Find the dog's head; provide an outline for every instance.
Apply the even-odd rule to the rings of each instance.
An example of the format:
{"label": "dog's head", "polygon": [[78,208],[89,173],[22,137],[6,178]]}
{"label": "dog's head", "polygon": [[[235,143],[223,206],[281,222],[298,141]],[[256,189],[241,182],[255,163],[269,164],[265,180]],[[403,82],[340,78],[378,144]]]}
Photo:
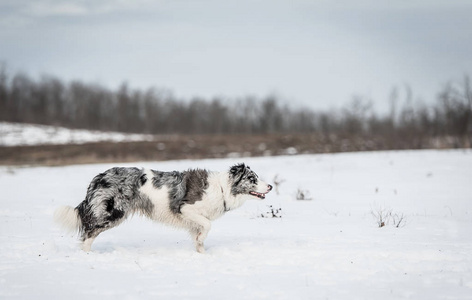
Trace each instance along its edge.
{"label": "dog's head", "polygon": [[265,199],[265,195],[272,190],[272,186],[260,180],[257,174],[244,164],[238,164],[230,168],[229,174],[231,187],[231,192],[234,196],[241,195],[247,195],[255,197],[261,199]]}

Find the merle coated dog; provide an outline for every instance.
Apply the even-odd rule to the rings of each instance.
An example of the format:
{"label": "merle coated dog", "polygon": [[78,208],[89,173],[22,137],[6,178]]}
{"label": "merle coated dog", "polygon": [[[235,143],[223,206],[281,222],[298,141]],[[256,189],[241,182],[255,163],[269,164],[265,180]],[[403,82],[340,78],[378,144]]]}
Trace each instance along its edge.
{"label": "merle coated dog", "polygon": [[80,233],[83,251],[90,251],[92,243],[101,232],[117,226],[130,216],[137,213],[159,222],[187,229],[195,242],[197,251],[201,253],[205,252],[203,244],[211,227],[211,221],[223,215],[228,211],[239,207],[248,199],[252,198],[265,199],[265,195],[271,190],[272,186],[260,180],[257,174],[244,164],[239,164],[230,168],[228,172],[211,172],[199,169],[192,169],[182,172],[165,172],[146,169],[115,167],[95,176],[88,187],[85,199],[75,208],[68,206],[58,208],[55,213],[55,219],[66,228]]}

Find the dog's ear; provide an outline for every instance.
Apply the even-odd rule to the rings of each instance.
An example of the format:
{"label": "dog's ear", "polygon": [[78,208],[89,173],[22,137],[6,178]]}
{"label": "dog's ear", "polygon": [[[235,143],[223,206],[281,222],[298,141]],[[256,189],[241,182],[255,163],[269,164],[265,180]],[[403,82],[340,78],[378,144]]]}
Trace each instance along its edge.
{"label": "dog's ear", "polygon": [[233,176],[236,176],[238,174],[243,173],[246,168],[245,164],[243,163],[239,164],[238,164],[231,167],[230,172]]}

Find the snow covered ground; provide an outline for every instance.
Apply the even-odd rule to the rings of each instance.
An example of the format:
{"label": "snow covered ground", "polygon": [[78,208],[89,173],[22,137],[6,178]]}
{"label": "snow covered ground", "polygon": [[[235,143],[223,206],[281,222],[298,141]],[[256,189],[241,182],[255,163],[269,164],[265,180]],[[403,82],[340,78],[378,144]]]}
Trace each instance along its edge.
{"label": "snow covered ground", "polygon": [[71,129],[60,127],[41,125],[0,122],[0,146],[38,145],[41,144],[79,144],[91,142],[108,141],[116,142],[131,141],[151,141],[154,139],[153,135],[139,134],[127,134],[115,132],[108,132],[94,131]]}
{"label": "snow covered ground", "polygon": [[[254,200],[214,222],[206,243],[207,253],[202,255],[194,251],[193,245],[185,232],[135,217],[119,227],[104,233],[97,238],[90,253],[82,253],[74,236],[62,233],[52,222],[53,210],[60,205],[77,205],[83,198],[90,179],[112,165],[92,165],[24,168],[0,167],[0,299],[363,299],[472,299],[472,150],[447,151],[407,151],[248,158],[244,160],[262,177],[271,182],[275,176],[286,181],[279,185],[279,196],[274,191],[263,201]],[[193,166],[222,171],[238,161],[231,159],[215,160],[154,162],[132,164],[163,170],[183,170]],[[385,227],[379,228],[374,214],[392,215]],[[269,204],[275,209],[281,208],[281,218],[262,218],[270,212]],[[298,190],[309,200],[296,200]],[[404,217],[397,229],[393,222],[398,219]]]}

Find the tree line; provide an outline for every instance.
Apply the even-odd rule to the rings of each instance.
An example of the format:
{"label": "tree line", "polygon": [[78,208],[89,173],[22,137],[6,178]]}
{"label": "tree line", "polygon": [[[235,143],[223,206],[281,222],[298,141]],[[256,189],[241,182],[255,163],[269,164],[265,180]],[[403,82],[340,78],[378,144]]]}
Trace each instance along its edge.
{"label": "tree line", "polygon": [[472,89],[469,77],[465,76],[460,82],[449,82],[439,92],[435,101],[428,105],[415,100],[411,87],[393,88],[388,100],[390,105],[389,113],[379,114],[374,110],[371,99],[356,95],[344,108],[330,111],[315,111],[305,107],[295,109],[274,96],[260,98],[249,96],[236,99],[215,98],[211,99],[197,98],[186,100],[176,98],[172,93],[154,89],[132,89],[125,83],[115,90],[97,84],[78,81],[65,82],[55,77],[46,76],[36,79],[21,73],[9,75],[4,65],[0,70],[0,120],[12,122],[33,123],[95,130],[158,134],[256,134],[279,133],[317,133],[325,135],[352,136],[382,136],[394,139],[409,139],[451,136],[470,141],[472,133]]}

